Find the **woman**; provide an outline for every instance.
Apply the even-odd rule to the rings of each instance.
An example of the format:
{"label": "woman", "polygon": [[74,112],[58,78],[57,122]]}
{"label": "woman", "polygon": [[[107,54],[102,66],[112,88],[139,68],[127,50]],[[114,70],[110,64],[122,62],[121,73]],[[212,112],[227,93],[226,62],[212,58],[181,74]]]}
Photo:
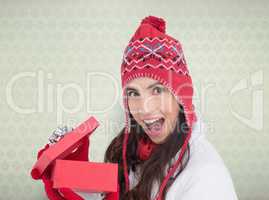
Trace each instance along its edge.
{"label": "woman", "polygon": [[[204,136],[204,128],[203,124],[195,112],[192,100],[193,92],[192,80],[179,41],[165,33],[165,21],[159,17],[149,16],[144,18],[125,49],[121,69],[122,84],[125,113],[125,126],[118,136],[114,138],[106,151],[105,162],[119,163],[119,188],[118,193],[120,199],[129,200],[133,199],[137,200],[198,200],[236,200],[237,198],[231,178],[228,171],[219,155],[213,147]],[[75,192],[76,198],[87,199],[101,199],[100,195]],[[108,194],[106,199],[113,198],[113,194]],[[66,195],[61,191],[62,196]]]}

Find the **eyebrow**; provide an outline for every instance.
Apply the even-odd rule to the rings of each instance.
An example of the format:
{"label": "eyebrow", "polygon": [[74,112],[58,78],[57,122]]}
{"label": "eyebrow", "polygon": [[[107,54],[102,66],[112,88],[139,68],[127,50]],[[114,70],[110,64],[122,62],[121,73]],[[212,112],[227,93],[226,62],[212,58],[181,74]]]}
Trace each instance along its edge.
{"label": "eyebrow", "polygon": [[[148,89],[152,88],[157,85],[162,84],[158,81],[148,86],[146,89]],[[126,90],[137,90],[135,88],[131,87],[127,87]]]}
{"label": "eyebrow", "polygon": [[148,86],[147,89],[153,88],[155,86],[161,84],[159,81],[156,82]]}

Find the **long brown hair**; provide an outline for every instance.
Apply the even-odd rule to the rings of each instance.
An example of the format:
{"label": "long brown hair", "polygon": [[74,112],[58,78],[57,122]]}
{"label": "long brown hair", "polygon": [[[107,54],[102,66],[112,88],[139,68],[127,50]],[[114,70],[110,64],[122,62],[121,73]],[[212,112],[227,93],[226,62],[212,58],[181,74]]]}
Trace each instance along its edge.
{"label": "long brown hair", "polygon": [[[186,125],[186,121],[184,111],[182,106],[180,104],[180,112],[179,110],[176,126],[173,131],[166,139],[164,143],[157,145],[157,146],[152,153],[149,159],[145,161],[141,161],[136,154],[138,141],[141,139],[149,139],[147,135],[144,131],[142,127],[138,124],[131,114],[129,114],[131,122],[131,127],[128,140],[126,156],[127,161],[128,165],[128,172],[131,170],[136,172],[138,166],[140,167],[140,171],[141,175],[137,185],[126,193],[125,192],[125,185],[123,167],[122,151],[122,147],[124,135],[124,127],[120,132],[112,141],[108,147],[106,151],[104,160],[105,162],[118,163],[119,167],[119,173],[118,179],[120,186],[120,200],[150,200],[151,196],[152,188],[155,181],[160,185],[166,174],[165,171],[166,167],[170,160],[176,156],[176,154],[181,148],[186,138],[186,133],[188,132],[188,128]],[[188,163],[189,157],[189,144],[185,153],[186,159],[184,158],[179,171],[176,176],[178,176]],[[164,199],[168,189],[170,187],[174,180],[172,177],[165,188],[163,194],[162,199]]]}

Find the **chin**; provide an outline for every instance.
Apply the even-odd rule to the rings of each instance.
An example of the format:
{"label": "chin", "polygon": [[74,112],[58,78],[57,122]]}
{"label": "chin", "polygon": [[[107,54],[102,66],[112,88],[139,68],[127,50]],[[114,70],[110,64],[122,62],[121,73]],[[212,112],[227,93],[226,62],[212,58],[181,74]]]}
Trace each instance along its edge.
{"label": "chin", "polygon": [[166,138],[154,138],[149,136],[149,137],[153,143],[154,142],[156,144],[160,144],[164,143],[165,139]]}

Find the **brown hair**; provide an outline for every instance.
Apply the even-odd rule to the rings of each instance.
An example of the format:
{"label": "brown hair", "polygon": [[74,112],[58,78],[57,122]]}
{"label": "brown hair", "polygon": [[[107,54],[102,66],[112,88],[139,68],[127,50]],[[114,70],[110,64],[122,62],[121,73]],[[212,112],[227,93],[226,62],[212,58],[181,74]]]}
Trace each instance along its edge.
{"label": "brown hair", "polygon": [[[186,134],[188,131],[186,124],[185,114],[182,106],[180,104],[180,110],[178,114],[178,119],[175,127],[172,133],[166,139],[164,143],[157,145],[157,146],[152,153],[149,159],[145,161],[141,161],[136,154],[137,146],[139,140],[143,138],[149,139],[147,135],[144,131],[142,127],[137,123],[130,113],[131,124],[131,128],[130,133],[128,140],[126,156],[128,165],[128,173],[130,170],[136,172],[137,166],[141,167],[140,170],[141,176],[136,186],[130,190],[125,194],[125,185],[123,169],[122,148],[123,141],[124,135],[124,127],[120,132],[112,141],[108,147],[106,151],[104,160],[105,162],[118,163],[119,167],[119,174],[118,179],[120,186],[120,200],[150,200],[151,196],[152,188],[155,181],[160,185],[166,174],[165,170],[170,160],[176,156],[176,154],[181,148],[186,138]],[[187,159],[184,158],[184,163],[182,163],[179,171],[176,176],[177,177],[185,167],[187,165],[189,158],[189,144],[187,149],[184,153],[184,157],[187,156]],[[175,179],[171,178],[165,188],[162,199],[164,199],[168,189]],[[181,128],[184,127],[185,129]]]}

